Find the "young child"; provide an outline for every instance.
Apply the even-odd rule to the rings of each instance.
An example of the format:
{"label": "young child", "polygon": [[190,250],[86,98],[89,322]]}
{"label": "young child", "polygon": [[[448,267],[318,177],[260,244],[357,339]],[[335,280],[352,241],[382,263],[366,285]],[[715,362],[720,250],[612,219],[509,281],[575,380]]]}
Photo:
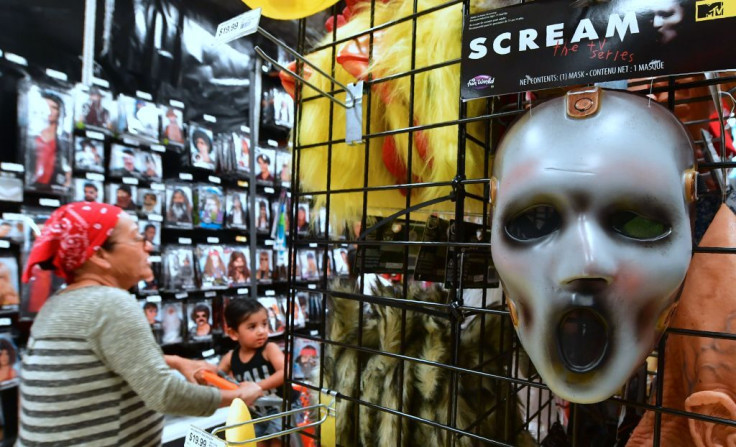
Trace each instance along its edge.
{"label": "young child", "polygon": [[[283,398],[282,386],[284,382],[284,355],[276,344],[268,341],[269,328],[267,309],[256,300],[248,299],[236,299],[229,302],[224,312],[227,325],[227,333],[231,338],[239,343],[239,347],[224,355],[219,365],[219,369],[230,375],[239,382],[255,382],[263,389],[265,394],[275,394]],[[281,431],[282,427],[282,418],[272,420],[254,425],[257,437]],[[274,414],[280,412],[280,407],[261,408],[257,407],[253,418]],[[280,439],[273,439],[257,444],[261,447],[281,446]]]}

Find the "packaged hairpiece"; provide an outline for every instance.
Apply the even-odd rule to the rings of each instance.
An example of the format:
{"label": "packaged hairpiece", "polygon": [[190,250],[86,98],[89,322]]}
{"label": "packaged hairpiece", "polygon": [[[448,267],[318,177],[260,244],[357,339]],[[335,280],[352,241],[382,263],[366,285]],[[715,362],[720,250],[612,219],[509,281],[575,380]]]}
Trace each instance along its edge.
{"label": "packaged hairpiece", "polygon": [[314,250],[299,250],[298,255],[300,260],[301,270],[301,279],[309,281],[320,279],[321,269],[322,258],[317,256],[317,252]]}
{"label": "packaged hairpiece", "polygon": [[20,359],[17,347],[12,337],[10,332],[2,332],[0,335],[0,384],[6,385],[12,382],[17,382],[19,377],[18,373],[20,370]]}
{"label": "packaged hairpiece", "polygon": [[190,184],[174,183],[166,183],[166,202],[164,222],[164,226],[168,228],[176,228],[191,229],[193,226],[193,211],[192,188]]}
{"label": "packaged hairpiece", "polygon": [[314,374],[317,373],[319,365],[320,345],[316,342],[303,338],[295,337],[294,342],[294,352],[295,354],[293,368],[293,374],[294,378],[302,379],[308,381],[315,380]]}
{"label": "packaged hairpiece", "polygon": [[249,221],[247,210],[247,194],[244,190],[231,189],[227,190],[226,207],[226,227],[231,228],[244,230],[248,229]]}
{"label": "packaged hairpiece", "polygon": [[74,171],[79,172],[92,172],[104,174],[105,170],[105,144],[104,140],[82,136],[76,136],[74,139]]}
{"label": "packaged hairpiece", "polygon": [[196,203],[197,211],[194,222],[195,226],[201,228],[214,229],[218,229],[222,228],[224,221],[225,200],[223,188],[219,186],[201,184],[196,187],[197,194],[196,197]]}
{"label": "packaged hairpiece", "polygon": [[259,297],[258,300],[266,309],[268,317],[269,332],[269,336],[277,336],[284,333],[286,326],[286,318],[282,311],[276,298],[274,297]]}
{"label": "packaged hairpiece", "polygon": [[236,132],[232,134],[235,165],[236,171],[246,174],[250,172],[250,141],[251,137],[249,128],[243,127],[240,132]]}
{"label": "packaged hairpiece", "polygon": [[211,130],[196,124],[189,124],[189,146],[192,166],[214,171],[217,163],[216,154],[213,143],[213,134]]}
{"label": "packaged hairpiece", "polygon": [[172,246],[166,246],[162,254],[164,289],[169,291],[176,292],[184,290],[191,290],[197,287],[195,276],[195,263],[192,248],[183,246],[174,245]]}
{"label": "packaged hairpiece", "polygon": [[0,256],[0,307],[4,309],[10,308],[17,309],[20,303],[19,286],[19,268],[17,260],[15,256]]}
{"label": "packaged hairpiece", "polygon": [[185,316],[182,302],[165,302],[162,306],[162,314],[161,318],[162,332],[162,336],[161,343],[164,345],[183,342],[186,332]]}
{"label": "packaged hairpiece", "polygon": [[27,81],[22,81],[19,85],[18,110],[18,123],[20,130],[19,146],[25,166],[26,178],[25,189],[64,195],[71,189],[72,153],[72,98],[68,91]]}
{"label": "packaged hairpiece", "polygon": [[139,162],[141,149],[117,144],[112,144],[110,153],[109,168],[109,176],[115,178],[131,178],[137,181],[143,178]]}
{"label": "packaged hairpiece", "polygon": [[143,99],[122,95],[118,95],[118,101],[119,115],[118,126],[121,133],[130,135],[148,143],[157,143],[159,140],[159,109],[155,104],[149,101]]}
{"label": "packaged hairpiece", "polygon": [[162,256],[158,255],[150,255],[149,258],[150,267],[153,273],[153,277],[151,278],[139,281],[137,288],[138,294],[145,295],[157,294],[161,288],[162,280]]}
{"label": "packaged hairpiece", "polygon": [[100,181],[78,178],[73,178],[74,192],[74,201],[98,202],[103,203],[105,195],[104,192],[104,184]]}
{"label": "packaged hairpiece", "polygon": [[275,154],[274,150],[259,147],[256,151],[256,179],[258,183],[270,185],[274,183],[274,158]]}
{"label": "packaged hairpiece", "polygon": [[218,245],[197,245],[196,250],[198,271],[201,282],[201,288],[207,290],[207,289],[224,288],[228,286],[227,269],[224,259],[223,247]]}
{"label": "packaged hairpiece", "polygon": [[139,220],[138,225],[139,230],[141,234],[147,242],[151,244],[154,250],[158,250],[160,245],[161,231],[161,224],[160,222],[144,220]]}
{"label": "packaged hairpiece", "polygon": [[289,187],[291,183],[291,171],[292,155],[289,151],[280,150],[276,152],[276,177],[281,186],[285,187]]}
{"label": "packaged hairpiece", "polygon": [[163,216],[163,203],[165,200],[165,191],[143,188],[138,188],[138,198],[137,202],[139,206],[139,211],[142,216]]}
{"label": "packaged hairpiece", "polygon": [[108,184],[107,201],[109,203],[117,206],[129,212],[136,212],[138,207],[136,203],[137,195],[137,187],[131,185],[110,183],[112,184]]}
{"label": "packaged hairpiece", "polygon": [[155,339],[157,343],[161,344],[163,336],[162,313],[160,307],[160,303],[158,302],[143,300],[141,304],[144,314],[150,326]]}
{"label": "packaged hairpiece", "polygon": [[269,201],[267,197],[263,196],[256,196],[255,204],[256,208],[255,212],[256,222],[256,228],[257,232],[262,233],[268,233],[270,230],[270,210]]}
{"label": "packaged hairpiece", "polygon": [[212,328],[213,324],[212,315],[212,300],[200,300],[192,303],[187,304],[189,321],[188,326],[189,340],[197,342],[212,340]]}
{"label": "packaged hairpiece", "polygon": [[223,249],[223,259],[227,264],[227,276],[228,286],[232,287],[236,287],[249,284],[251,281],[251,275],[249,249],[247,245],[225,246]]}
{"label": "packaged hairpiece", "polygon": [[255,273],[255,277],[258,282],[264,282],[269,283],[273,280],[272,269],[272,250],[266,249],[258,249],[257,251]]}
{"label": "packaged hairpiece", "polygon": [[23,215],[10,213],[3,213],[0,217],[0,239],[8,240],[19,244],[23,244],[26,232],[26,221]]}
{"label": "packaged hairpiece", "polygon": [[160,154],[141,150],[136,155],[137,159],[136,162],[142,179],[151,182],[161,182],[163,175],[162,158]]}
{"label": "packaged hairpiece", "polygon": [[186,145],[186,133],[184,123],[184,111],[180,108],[172,106],[162,106],[160,110],[161,116],[161,131],[160,136],[163,144],[182,147]]}
{"label": "packaged hairpiece", "polygon": [[116,120],[117,109],[117,105],[110,92],[95,85],[91,86],[86,86],[82,84],[76,84],[74,91],[74,124],[77,129],[90,129],[102,131],[109,133],[113,131]]}

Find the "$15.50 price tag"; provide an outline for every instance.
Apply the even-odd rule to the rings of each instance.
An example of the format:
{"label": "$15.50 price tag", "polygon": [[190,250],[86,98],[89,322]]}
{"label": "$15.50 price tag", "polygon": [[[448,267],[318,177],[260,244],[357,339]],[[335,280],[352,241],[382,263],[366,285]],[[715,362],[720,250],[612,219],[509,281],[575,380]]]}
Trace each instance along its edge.
{"label": "$15.50 price tag", "polygon": [[203,430],[193,426],[190,426],[189,430],[185,439],[184,447],[227,447],[224,441]]}

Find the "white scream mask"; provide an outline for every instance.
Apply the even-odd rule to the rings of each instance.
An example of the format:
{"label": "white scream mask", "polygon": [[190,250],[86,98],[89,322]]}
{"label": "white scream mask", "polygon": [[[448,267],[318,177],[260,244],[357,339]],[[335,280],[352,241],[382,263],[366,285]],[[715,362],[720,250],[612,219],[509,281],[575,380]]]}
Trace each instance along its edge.
{"label": "white scream mask", "polygon": [[556,395],[573,402],[592,403],[604,400],[618,391],[632,373],[645,359],[666,326],[679,294],[692,254],[689,204],[694,198],[693,148],[689,135],[676,117],[660,105],[627,93],[591,88],[572,92],[533,108],[519,119],[504,136],[494,161],[492,243],[493,260],[507,294],[512,320],[523,345],[542,378]]}

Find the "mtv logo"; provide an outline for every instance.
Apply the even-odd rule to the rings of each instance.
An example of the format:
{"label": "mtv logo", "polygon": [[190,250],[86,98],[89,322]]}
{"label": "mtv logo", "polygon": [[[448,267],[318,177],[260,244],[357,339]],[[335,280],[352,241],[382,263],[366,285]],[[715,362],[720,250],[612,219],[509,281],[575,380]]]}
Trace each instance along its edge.
{"label": "mtv logo", "polygon": [[710,2],[712,3],[698,4],[697,7],[697,18],[699,19],[719,17],[724,15],[723,1]]}

